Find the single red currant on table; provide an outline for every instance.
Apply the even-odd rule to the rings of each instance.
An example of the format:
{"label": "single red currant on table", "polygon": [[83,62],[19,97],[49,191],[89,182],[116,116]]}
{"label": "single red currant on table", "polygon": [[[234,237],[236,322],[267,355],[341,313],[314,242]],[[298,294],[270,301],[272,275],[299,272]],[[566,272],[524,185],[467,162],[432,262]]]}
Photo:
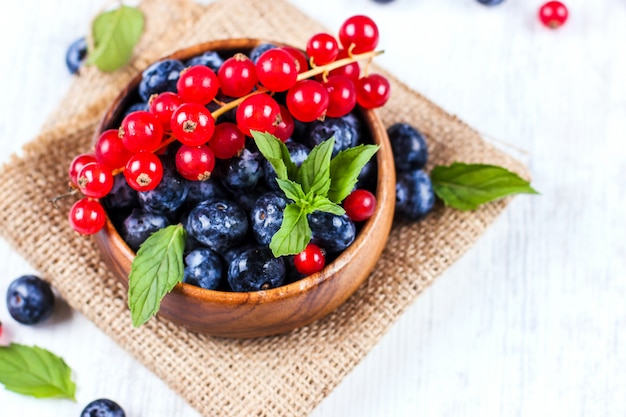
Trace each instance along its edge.
{"label": "single red currant on table", "polygon": [[558,28],[564,24],[567,21],[569,13],[567,8],[562,2],[558,1],[548,1],[540,7],[539,12],[539,18],[542,23],[546,26],[552,29]]}
{"label": "single red currant on table", "polygon": [[320,247],[310,242],[303,251],[294,257],[294,264],[299,273],[305,275],[309,275],[321,271],[325,265],[325,256]]}
{"label": "single red currant on table", "polygon": [[376,207],[376,198],[370,191],[363,189],[356,189],[344,200],[343,206],[349,218],[356,222],[364,221],[370,218],[374,214]]}

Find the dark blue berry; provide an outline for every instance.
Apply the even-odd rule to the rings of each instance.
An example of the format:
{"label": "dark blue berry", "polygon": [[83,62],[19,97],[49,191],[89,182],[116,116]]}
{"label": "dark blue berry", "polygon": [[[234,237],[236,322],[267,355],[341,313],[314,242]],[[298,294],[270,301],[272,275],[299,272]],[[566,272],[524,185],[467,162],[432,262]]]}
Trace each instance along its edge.
{"label": "dark blue berry", "polygon": [[91,402],[85,407],[81,413],[80,417],[125,417],[125,413],[123,409],[115,402],[111,400],[107,399],[98,399]]}
{"label": "dark blue berry", "polygon": [[227,265],[228,265],[239,255],[244,251],[251,248],[258,246],[253,240],[254,239],[249,239],[238,245],[232,247],[226,250],[221,254]]}
{"label": "dark blue berry", "polygon": [[318,120],[310,123],[302,142],[311,149],[322,142],[332,137],[335,139],[332,156],[336,156],[341,151],[356,146],[359,140],[356,129],[352,125],[340,118],[326,118],[322,121]]}
{"label": "dark blue berry", "polygon": [[269,248],[262,246],[258,246],[246,250],[239,254],[231,263],[228,270],[228,282],[232,290],[240,292],[266,290],[280,286],[284,283],[285,277],[285,266],[282,258],[275,258],[272,252]]}
{"label": "dark blue berry", "polygon": [[[300,143],[292,141],[287,141],[285,144],[289,152],[292,161],[298,167],[306,160],[311,150],[306,146]],[[276,180],[276,172],[269,161],[264,158],[263,161],[264,176],[265,182],[270,189],[275,191],[280,189]]]}
{"label": "dark blue berry", "polygon": [[55,298],[50,286],[47,282],[36,276],[32,275],[24,275],[13,281],[8,287],[6,299],[8,310],[11,316],[20,323],[30,325],[39,323],[50,317],[53,311],[55,302]]}
{"label": "dark blue berry", "polygon": [[210,200],[210,199],[226,197],[227,196],[227,192],[222,186],[220,182],[213,176],[208,179],[203,181],[190,181],[186,180],[188,191],[185,203],[189,205],[194,206],[203,201]]}
{"label": "dark blue berry", "polygon": [[137,191],[131,188],[126,181],[124,175],[116,175],[114,178],[114,184],[112,189],[107,196],[102,199],[102,202],[105,208],[110,211],[127,210],[139,207],[139,202],[137,194]]}
{"label": "dark blue berry", "polygon": [[192,58],[188,60],[185,64],[187,67],[197,65],[203,65],[208,67],[217,73],[224,61],[222,57],[218,53],[214,51],[207,51],[202,54]]}
{"label": "dark blue berry", "polygon": [[188,191],[188,181],[185,181],[178,173],[171,159],[160,156],[163,167],[163,177],[159,184],[153,190],[141,192],[138,192],[138,197],[140,204],[146,211],[154,213],[170,214],[175,212],[185,201]]}
{"label": "dark blue berry", "polygon": [[70,44],[67,50],[65,58],[66,65],[68,69],[71,74],[76,74],[82,66],[87,55],[88,49],[88,45],[85,37],[81,37]]}
{"label": "dark blue berry", "polygon": [[217,289],[221,282],[224,272],[224,267],[222,259],[216,252],[209,248],[198,248],[188,253],[185,257],[184,282],[193,285],[206,289]]}
{"label": "dark blue berry", "polygon": [[132,104],[126,109],[126,110],[123,115],[123,117],[124,117],[129,114],[136,111],[149,111],[149,106],[147,102],[137,102]]}
{"label": "dark blue berry", "polygon": [[260,153],[250,151],[244,148],[242,154],[225,160],[218,160],[217,174],[224,187],[234,193],[246,192],[252,190],[257,184],[263,174],[263,170],[261,162],[262,156]]}
{"label": "dark blue berry", "polygon": [[369,190],[373,192],[375,191],[377,183],[377,161],[375,157],[373,157],[366,163],[359,174],[357,183],[355,188],[360,188]]}
{"label": "dark blue berry", "polygon": [[124,221],[122,225],[121,235],[123,239],[133,251],[137,251],[142,243],[153,233],[171,224],[165,215],[156,213],[149,213],[142,209],[134,209],[128,217]]}
{"label": "dark blue berry", "polygon": [[395,0],[374,0],[375,2],[383,4],[389,3]]}
{"label": "dark blue berry", "polygon": [[253,209],[255,205],[257,200],[264,194],[272,190],[265,186],[264,182],[260,182],[255,188],[247,192],[238,193],[234,195],[234,197],[238,204],[242,209],[248,213]]}
{"label": "dark blue berry", "polygon": [[427,173],[421,170],[411,172],[399,173],[397,178],[396,189],[396,216],[407,220],[416,221],[421,219],[432,210],[435,202],[435,196],[430,178]]}
{"label": "dark blue berry", "polygon": [[312,233],[311,242],[331,253],[339,252],[344,250],[354,241],[356,234],[356,228],[354,224],[347,215],[336,215],[331,213],[319,211],[316,211],[308,215],[308,220]]}
{"label": "dark blue berry", "polygon": [[248,230],[248,222],[246,214],[234,201],[226,199],[216,199],[207,201],[200,203],[190,211],[186,224],[186,229],[188,233],[204,245],[209,247],[219,253],[223,252],[229,248],[238,244],[245,238]]}
{"label": "dark blue berry", "polygon": [[504,0],[476,0],[480,3],[487,6],[493,6],[501,4]]}
{"label": "dark blue berry", "polygon": [[413,171],[423,169],[426,164],[428,157],[428,150],[426,141],[423,135],[414,127],[406,123],[396,123],[387,129],[389,139],[394,157],[395,169],[400,172]]}
{"label": "dark blue berry", "polygon": [[282,224],[284,210],[289,201],[282,193],[276,192],[269,192],[264,194],[257,200],[255,205],[251,211],[251,224],[254,235],[257,242],[262,245],[269,246],[271,240],[274,235],[280,228]]}
{"label": "dark blue berry", "polygon": [[279,46],[269,43],[262,43],[257,46],[251,50],[249,58],[253,61],[252,62],[256,64],[257,61],[260,56],[264,52],[278,47]]}
{"label": "dark blue berry", "polygon": [[169,59],[157,62],[148,67],[142,74],[142,78],[139,84],[138,90],[139,94],[144,101],[148,102],[151,95],[167,91],[176,92],[176,84],[181,72],[185,67],[181,61],[172,59]]}

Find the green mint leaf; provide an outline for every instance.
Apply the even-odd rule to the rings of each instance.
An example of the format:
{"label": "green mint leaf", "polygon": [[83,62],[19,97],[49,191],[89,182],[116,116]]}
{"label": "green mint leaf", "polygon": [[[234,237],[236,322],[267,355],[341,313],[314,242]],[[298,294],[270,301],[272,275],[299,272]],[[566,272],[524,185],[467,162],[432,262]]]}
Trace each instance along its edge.
{"label": "green mint leaf", "polygon": [[341,215],[345,214],[345,210],[339,205],[333,202],[326,197],[320,196],[316,196],[313,201],[311,205],[312,211],[321,211],[331,213],[337,215]]}
{"label": "green mint leaf", "polygon": [[276,180],[279,186],[284,193],[286,197],[292,200],[297,203],[299,203],[306,199],[306,195],[303,191],[301,185],[293,181],[287,179],[283,179],[277,178]]}
{"label": "green mint leaf", "polygon": [[132,264],[129,279],[128,301],[134,327],[138,327],[148,321],[159,310],[161,301],[165,295],[173,289],[175,285],[181,282],[184,274],[183,253],[187,233],[181,225],[171,225],[152,234],[140,247]]}
{"label": "green mint leaf", "polygon": [[330,163],[335,140],[333,136],[314,147],[309,154],[306,159],[301,165],[298,171],[298,181],[302,186],[303,191],[308,194],[309,193],[326,196],[331,185],[330,170]]}
{"label": "green mint leaf", "polygon": [[283,142],[272,134],[255,131],[251,131],[251,133],[259,150],[270,163],[276,172],[278,179],[288,179],[295,180],[296,176],[297,168],[291,159],[291,157],[287,148]]}
{"label": "green mint leaf", "polygon": [[107,72],[111,72],[125,65],[130,59],[132,55],[134,47],[139,40],[144,30],[144,15],[139,9],[123,5],[118,8],[110,11],[99,14],[94,20],[92,24],[92,34],[93,50],[88,51],[88,57],[85,63],[95,65],[101,70]]}
{"label": "green mint leaf", "polygon": [[311,238],[311,232],[305,210],[296,204],[288,204],[284,211],[282,224],[280,228],[273,236],[269,246],[275,257],[297,254],[303,251]]}
{"label": "green mint leaf", "polygon": [[357,182],[359,174],[365,165],[378,150],[379,145],[360,145],[340,152],[333,158],[330,164],[330,171],[331,183],[327,198],[336,203],[341,203],[352,191]]}
{"label": "green mint leaf", "polygon": [[465,211],[476,209],[482,204],[510,195],[521,193],[538,194],[530,185],[528,181],[521,178],[516,174],[502,167],[484,164],[469,164],[456,162],[448,166],[438,166],[433,169],[430,176],[435,193],[448,206]]}
{"label": "green mint leaf", "polygon": [[66,398],[75,401],[76,386],[71,377],[71,370],[64,360],[47,350],[36,346],[32,347],[14,343],[7,346],[0,347],[0,383],[4,385],[7,390],[38,398]]}

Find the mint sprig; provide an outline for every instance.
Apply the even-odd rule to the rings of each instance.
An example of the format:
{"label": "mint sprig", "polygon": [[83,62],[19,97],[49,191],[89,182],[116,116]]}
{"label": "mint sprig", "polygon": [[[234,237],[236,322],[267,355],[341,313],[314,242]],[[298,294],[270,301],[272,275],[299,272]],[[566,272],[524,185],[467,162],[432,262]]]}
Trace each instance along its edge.
{"label": "mint sprig", "polygon": [[276,172],[278,185],[288,198],[293,201],[284,211],[282,225],[270,241],[270,248],[276,257],[301,253],[312,238],[307,216],[317,210],[343,216],[345,210],[339,205],[350,193],[356,184],[359,174],[364,166],[377,151],[379,147],[375,145],[362,145],[342,151],[332,158],[332,153],[335,139],[332,137],[313,148],[304,162],[298,168],[293,162],[286,146],[277,138],[271,134],[252,131],[252,135],[259,150],[268,160]]}

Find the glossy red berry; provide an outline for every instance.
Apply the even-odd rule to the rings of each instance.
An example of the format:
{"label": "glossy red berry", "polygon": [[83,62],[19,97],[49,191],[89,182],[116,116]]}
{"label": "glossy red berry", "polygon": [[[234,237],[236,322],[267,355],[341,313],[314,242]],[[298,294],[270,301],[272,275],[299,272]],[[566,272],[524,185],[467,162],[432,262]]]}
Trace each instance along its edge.
{"label": "glossy red berry", "polygon": [[[336,69],[330,71],[329,76],[341,75],[346,77],[353,81],[353,83],[356,83],[360,77],[360,73],[361,71],[359,63],[355,61]],[[340,50],[338,55],[337,60],[343,59],[348,57],[347,50]]]}
{"label": "glossy red berry", "polygon": [[302,122],[311,122],[323,116],[328,108],[329,102],[329,97],[328,92],[322,84],[316,81],[307,79],[300,81],[288,91],[286,99],[286,104],[289,111],[294,118]]}
{"label": "glossy red berry", "polygon": [[555,29],[563,25],[567,20],[569,13],[567,8],[562,2],[558,1],[548,1],[540,7],[538,16],[541,22],[546,26],[552,29]]}
{"label": "glossy red berry", "polygon": [[381,75],[377,74],[372,74],[366,77],[362,77],[356,84],[357,102],[362,108],[371,109],[380,107],[386,103],[390,96],[391,92],[389,81]]}
{"label": "glossy red berry", "polygon": [[279,139],[284,142],[291,137],[295,128],[295,123],[293,118],[291,114],[287,108],[279,103],[280,113],[280,122],[276,127],[276,129],[273,134]]}
{"label": "glossy red berry", "polygon": [[352,80],[344,76],[331,76],[327,78],[327,82],[323,84],[329,95],[329,104],[326,112],[326,116],[336,118],[344,116],[353,110],[356,104],[357,97],[356,94],[356,88]]}
{"label": "glossy red berry", "polygon": [[370,191],[363,189],[356,189],[344,200],[343,205],[347,215],[352,221],[359,222],[367,220],[374,214],[376,207],[376,198]]}
{"label": "glossy red berry", "polygon": [[131,113],[124,117],[118,132],[123,144],[130,152],[151,151],[155,150],[161,142],[163,134],[163,128],[158,118],[153,114],[146,111],[140,110]]}
{"label": "glossy red berry", "polygon": [[101,198],[107,195],[112,189],[114,181],[113,176],[110,169],[97,162],[92,162],[84,166],[79,173],[77,179],[77,184],[80,190],[85,196],[95,198]]}
{"label": "glossy red berry", "polygon": [[97,160],[94,154],[88,153],[90,154],[81,154],[75,157],[70,164],[68,171],[68,174],[73,185],[77,185],[78,174],[86,164],[90,163],[97,162]]}
{"label": "glossy red berry", "polygon": [[215,158],[213,152],[208,146],[204,145],[192,147],[183,144],[178,150],[175,157],[175,163],[177,170],[181,176],[191,181],[203,181],[209,179],[214,168],[215,164]]}
{"label": "glossy red berry", "polygon": [[259,57],[256,63],[256,71],[259,82],[270,91],[277,92],[286,91],[296,83],[298,72],[296,61],[292,55],[286,51],[280,48],[275,48],[263,52]]}
{"label": "glossy red berry", "polygon": [[236,117],[238,128],[246,135],[251,136],[251,130],[272,133],[276,130],[276,126],[280,123],[280,108],[275,100],[267,94],[256,94],[244,99],[237,108]]}
{"label": "glossy red berry", "polygon": [[95,234],[103,228],[106,222],[106,216],[105,211],[101,204],[97,201],[89,198],[84,198],[77,201],[71,208],[68,216],[71,227],[80,234],[87,235]]}
{"label": "glossy red berry", "polygon": [[163,176],[163,167],[159,157],[149,152],[138,152],[131,157],[126,166],[124,171],[124,175],[129,186],[138,191],[148,191],[157,187]]}
{"label": "glossy red berry", "polygon": [[307,71],[309,68],[309,61],[305,53],[298,49],[290,46],[284,46],[279,48],[289,53],[295,60],[298,74]]}
{"label": "glossy red berry", "polygon": [[353,48],[351,52],[357,54],[372,51],[376,48],[379,40],[379,33],[376,23],[370,18],[363,15],[356,15],[347,19],[340,28],[339,33],[339,39],[344,49],[349,50]]}
{"label": "glossy red berry", "polygon": [[171,125],[170,125],[173,112],[181,105],[183,104],[183,100],[175,93],[171,92],[164,92],[157,95],[151,96],[149,102],[150,108],[150,112],[156,116],[161,123],[165,131],[171,131]]}
{"label": "glossy red berry", "polygon": [[96,142],[95,147],[95,156],[97,161],[102,165],[108,167],[111,171],[123,168],[132,154],[124,145],[118,135],[118,130],[110,129],[101,133]]}
{"label": "glossy red berry", "polygon": [[255,64],[245,55],[241,53],[238,53],[224,61],[218,72],[222,93],[227,96],[234,97],[240,97],[250,93],[258,81]]}
{"label": "glossy red berry", "polygon": [[312,61],[314,65],[318,66],[325,65],[332,62],[337,58],[339,51],[339,47],[335,38],[331,35],[327,33],[319,33],[312,36],[307,43],[306,50],[307,54]]}
{"label": "glossy red berry", "polygon": [[215,157],[219,159],[228,159],[238,155],[241,153],[245,145],[245,136],[239,129],[236,124],[229,122],[223,122],[216,125],[213,135],[209,143],[209,146],[213,152]]}
{"label": "glossy red berry", "polygon": [[325,256],[320,247],[312,243],[309,243],[304,250],[294,257],[294,264],[299,273],[305,275],[309,275],[321,271],[325,265]]}
{"label": "glossy red berry", "polygon": [[199,103],[184,103],[177,108],[172,114],[171,123],[172,134],[181,142],[189,146],[198,146],[207,143],[213,134],[215,125],[215,121],[209,110]]}
{"label": "glossy red berry", "polygon": [[177,89],[179,97],[185,102],[193,102],[205,105],[212,101],[216,96],[220,86],[218,77],[212,69],[204,65],[194,65],[182,71],[177,82]]}

